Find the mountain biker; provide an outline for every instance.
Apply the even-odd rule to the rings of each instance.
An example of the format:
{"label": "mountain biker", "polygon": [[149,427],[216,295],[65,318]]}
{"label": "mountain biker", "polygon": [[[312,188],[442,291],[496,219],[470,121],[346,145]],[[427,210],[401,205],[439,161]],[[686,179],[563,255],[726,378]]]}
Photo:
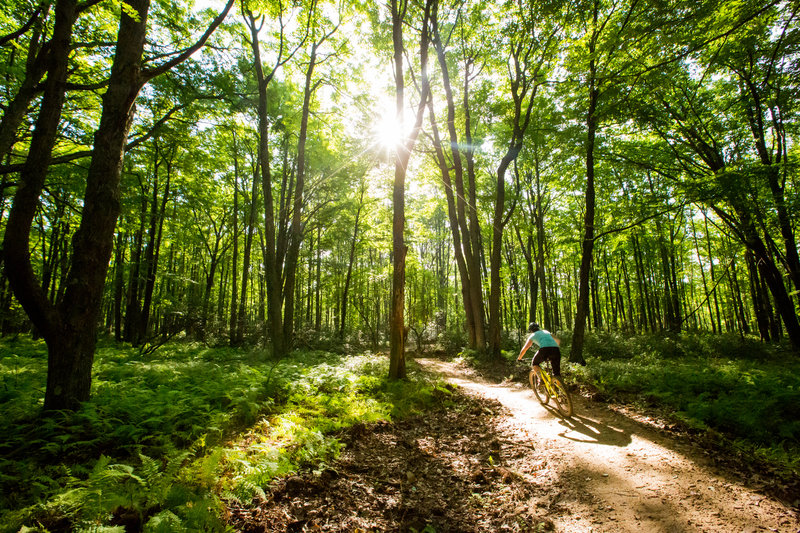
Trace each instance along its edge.
{"label": "mountain biker", "polygon": [[552,367],[553,375],[560,378],[560,368],[561,354],[558,340],[548,331],[540,328],[539,324],[533,322],[529,324],[528,331],[531,334],[522,348],[517,360],[520,361],[528,349],[535,343],[539,348],[532,362],[532,368],[538,377],[540,374],[540,364],[549,359]]}

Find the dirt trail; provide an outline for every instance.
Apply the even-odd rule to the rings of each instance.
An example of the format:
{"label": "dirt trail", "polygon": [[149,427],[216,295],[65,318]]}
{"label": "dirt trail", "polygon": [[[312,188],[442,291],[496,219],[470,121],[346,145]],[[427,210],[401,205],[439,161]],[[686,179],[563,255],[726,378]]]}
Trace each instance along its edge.
{"label": "dirt trail", "polygon": [[515,464],[516,470],[536,473],[533,482],[541,489],[530,503],[538,509],[537,514],[551,520],[556,530],[574,533],[595,531],[614,532],[741,532],[761,531],[800,532],[800,523],[794,511],[778,502],[754,491],[732,475],[715,472],[708,457],[690,444],[676,440],[655,429],[597,403],[574,397],[576,415],[570,420],[560,419],[553,410],[540,405],[530,389],[519,383],[490,383],[461,365],[434,359],[416,359],[427,369],[437,372],[469,394],[498,401],[511,413],[498,423],[498,428],[520,445],[532,446],[534,451],[526,458],[527,465]]}

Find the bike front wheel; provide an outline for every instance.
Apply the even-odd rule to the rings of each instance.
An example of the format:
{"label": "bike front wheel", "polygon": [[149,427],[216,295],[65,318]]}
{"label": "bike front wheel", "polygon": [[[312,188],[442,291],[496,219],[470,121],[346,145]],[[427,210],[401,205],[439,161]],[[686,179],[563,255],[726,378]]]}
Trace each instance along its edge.
{"label": "bike front wheel", "polygon": [[573,406],[570,393],[559,377],[553,377],[552,381],[552,385],[555,393],[554,400],[559,410],[564,417],[570,417],[573,413]]}
{"label": "bike front wheel", "polygon": [[536,375],[533,369],[531,369],[529,375],[529,381],[532,388],[538,400],[542,405],[546,405],[549,401],[550,395],[542,379]]}

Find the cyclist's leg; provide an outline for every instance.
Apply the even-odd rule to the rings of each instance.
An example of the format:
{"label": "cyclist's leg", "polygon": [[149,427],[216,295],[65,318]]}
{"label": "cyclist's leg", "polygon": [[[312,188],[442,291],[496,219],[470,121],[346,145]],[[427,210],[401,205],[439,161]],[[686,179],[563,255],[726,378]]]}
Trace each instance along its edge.
{"label": "cyclist's leg", "polygon": [[541,370],[540,366],[547,358],[547,350],[539,349],[534,355],[531,366],[537,377],[541,377]]}
{"label": "cyclist's leg", "polygon": [[561,376],[561,355],[560,348],[556,347],[549,351],[549,357],[551,364],[553,372],[553,376],[560,378]]}

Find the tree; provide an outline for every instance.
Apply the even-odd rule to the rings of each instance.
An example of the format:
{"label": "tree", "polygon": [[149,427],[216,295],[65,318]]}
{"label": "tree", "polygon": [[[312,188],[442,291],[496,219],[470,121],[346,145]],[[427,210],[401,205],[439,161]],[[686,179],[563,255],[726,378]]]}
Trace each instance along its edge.
{"label": "tree", "polygon": [[141,89],[147,82],[189,58],[202,45],[221,22],[232,5],[231,0],[198,41],[171,59],[152,68],[142,68],[150,0],[135,0],[126,5],[131,7],[121,15],[113,63],[102,103],[100,123],[94,135],[94,146],[88,170],[80,225],[73,239],[72,265],[65,282],[67,287],[62,299],[54,305],[48,301],[31,265],[29,238],[32,219],[45,181],[66,90],[72,29],[78,13],[76,0],[59,0],[56,4],[56,21],[53,34],[53,53],[49,54],[45,87],[34,133],[14,200],[3,243],[6,274],[15,294],[33,323],[42,334],[48,346],[48,373],[44,410],[74,409],[89,397],[96,338],[96,328],[119,208],[119,180],[126,138],[134,112],[134,102]]}
{"label": "tree", "polygon": [[[419,50],[422,83],[419,102],[417,106],[415,122],[410,134],[395,146],[395,175],[393,185],[393,216],[392,225],[393,243],[392,248],[393,268],[390,331],[390,361],[389,378],[394,379],[405,378],[405,331],[404,316],[405,294],[405,260],[407,249],[404,238],[405,224],[405,181],[407,168],[413,148],[420,131],[430,90],[427,74],[428,49],[430,41],[430,23],[433,0],[426,0],[422,20]],[[392,39],[395,86],[396,121],[399,131],[405,131],[404,122],[405,94],[403,25],[406,19],[409,5],[408,0],[391,0]]]}

